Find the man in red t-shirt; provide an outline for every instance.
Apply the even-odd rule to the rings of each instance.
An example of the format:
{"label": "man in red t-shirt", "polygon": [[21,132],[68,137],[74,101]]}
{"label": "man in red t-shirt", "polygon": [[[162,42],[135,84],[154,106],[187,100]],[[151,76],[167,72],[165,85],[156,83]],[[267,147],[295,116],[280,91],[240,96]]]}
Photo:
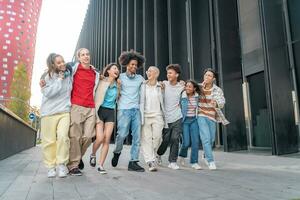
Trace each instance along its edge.
{"label": "man in red t-shirt", "polygon": [[96,118],[94,96],[96,87],[98,83],[99,77],[98,73],[93,66],[90,65],[90,54],[88,49],[82,48],[77,51],[76,55],[79,62],[73,66],[73,87],[71,95],[71,123],[69,135],[70,139],[70,153],[68,166],[70,175],[78,176],[82,175],[80,169],[83,169],[84,165],[82,161],[82,157],[91,143],[92,139],[95,135],[95,120]]}

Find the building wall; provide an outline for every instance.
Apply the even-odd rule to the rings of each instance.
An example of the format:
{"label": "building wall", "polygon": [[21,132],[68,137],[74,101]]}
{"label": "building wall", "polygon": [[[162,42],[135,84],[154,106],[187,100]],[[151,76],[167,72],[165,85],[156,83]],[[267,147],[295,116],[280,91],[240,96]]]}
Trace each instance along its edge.
{"label": "building wall", "polygon": [[36,38],[36,34],[38,22],[42,1],[43,0],[0,0],[0,53],[1,57],[0,62],[0,97],[6,98],[10,97],[9,90],[11,82],[13,77],[15,67],[18,63],[22,63],[26,64],[29,80],[31,80],[33,63],[34,59]]}
{"label": "building wall", "polygon": [[[287,54],[286,20],[283,12],[284,0],[277,0],[169,0],[91,0],[76,48],[85,47],[90,49],[92,56],[92,63],[101,70],[109,62],[116,62],[121,52],[125,50],[134,49],[146,56],[146,62],[144,68],[138,71],[145,76],[145,70],[151,65],[156,65],[161,69],[160,80],[166,79],[165,67],[170,63],[179,63],[182,67],[182,79],[194,79],[199,82],[202,80],[202,70],[208,67],[214,68],[219,74],[218,84],[223,88],[227,102],[224,111],[231,123],[227,127],[220,126],[218,131],[217,144],[223,145],[225,151],[235,151],[263,147],[278,155],[298,151],[298,139],[297,127],[294,122],[294,113],[291,92],[295,89],[291,80],[289,67],[291,58]],[[293,39],[297,42],[296,10],[291,5],[297,4],[296,0],[289,0],[288,4]],[[252,110],[253,116],[250,120],[249,115]]]}

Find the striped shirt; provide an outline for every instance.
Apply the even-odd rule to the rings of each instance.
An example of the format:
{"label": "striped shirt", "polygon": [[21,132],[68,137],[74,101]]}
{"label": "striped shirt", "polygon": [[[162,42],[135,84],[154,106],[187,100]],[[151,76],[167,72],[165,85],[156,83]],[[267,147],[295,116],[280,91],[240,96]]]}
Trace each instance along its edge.
{"label": "striped shirt", "polygon": [[211,103],[213,99],[212,90],[214,88],[207,90],[203,88],[202,91],[204,95],[201,95],[199,99],[198,116],[203,116],[208,118],[214,121],[216,121],[216,112],[215,108],[212,103]]}
{"label": "striped shirt", "polygon": [[185,116],[190,117],[195,117],[196,114],[197,104],[196,100],[194,96],[190,97],[188,97],[188,104],[187,115]]}

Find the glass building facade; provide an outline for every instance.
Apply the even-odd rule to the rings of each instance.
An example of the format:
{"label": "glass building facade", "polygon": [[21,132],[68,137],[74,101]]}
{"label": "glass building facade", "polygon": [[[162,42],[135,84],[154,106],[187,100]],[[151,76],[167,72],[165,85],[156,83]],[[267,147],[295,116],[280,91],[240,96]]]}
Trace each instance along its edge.
{"label": "glass building facade", "polygon": [[296,0],[163,0],[91,0],[76,48],[85,47],[91,50],[92,64],[101,70],[106,64],[117,61],[121,51],[133,49],[145,55],[146,61],[144,68],[140,69],[139,73],[145,75],[145,70],[153,64],[161,69],[160,80],[166,79],[165,67],[170,63],[179,63],[182,67],[182,79],[194,79],[199,82],[202,80],[202,71],[208,67],[216,69],[219,74],[218,84],[223,88],[227,102],[224,111],[231,124],[225,127],[219,126],[216,143],[227,151],[252,150],[265,150],[275,155],[280,155],[298,152],[299,148],[299,103],[298,99],[300,75],[300,26],[297,22],[300,18],[300,1]]}

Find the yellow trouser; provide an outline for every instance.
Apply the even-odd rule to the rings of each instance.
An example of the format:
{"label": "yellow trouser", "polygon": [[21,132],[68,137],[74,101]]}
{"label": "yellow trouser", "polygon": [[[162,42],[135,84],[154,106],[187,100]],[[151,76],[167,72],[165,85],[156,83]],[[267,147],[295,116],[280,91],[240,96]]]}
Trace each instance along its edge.
{"label": "yellow trouser", "polygon": [[68,134],[70,125],[70,115],[71,114],[67,113],[60,114],[49,116],[42,117],[41,122],[42,143],[43,153],[43,157],[46,167],[52,168],[59,164],[67,164],[69,160],[69,154],[70,142]]}

